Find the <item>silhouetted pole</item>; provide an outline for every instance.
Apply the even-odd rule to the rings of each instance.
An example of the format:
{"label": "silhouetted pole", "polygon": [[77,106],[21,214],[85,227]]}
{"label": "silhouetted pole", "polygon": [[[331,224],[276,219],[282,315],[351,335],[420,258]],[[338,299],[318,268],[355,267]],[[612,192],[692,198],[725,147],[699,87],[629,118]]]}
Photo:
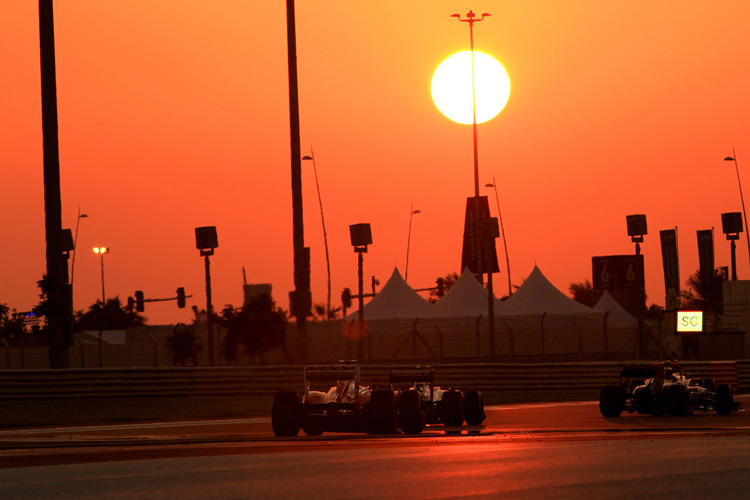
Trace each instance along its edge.
{"label": "silhouetted pole", "polygon": [[[738,182],[738,185],[741,199],[743,214],[745,225],[745,229],[746,237],[748,248],[748,255],[750,260],[750,233],[748,230],[748,224],[741,184],[738,166],[735,149],[733,146],[733,157],[726,157],[724,161],[733,161],[735,165]],[[732,279],[736,281],[736,276]],[[734,245],[734,242],[731,243]]]}
{"label": "silhouetted pole", "polygon": [[210,270],[210,257],[211,253],[204,253],[206,290],[206,299],[207,303],[206,307],[207,313],[207,325],[208,345],[209,365],[211,366],[215,365],[214,343],[213,328],[213,315],[212,296]]}
{"label": "silhouetted pole", "polygon": [[63,255],[61,209],[57,102],[56,93],[56,73],[53,6],[52,0],[39,0],[39,21],[43,154],[46,251],[46,265],[48,310],[46,315],[49,333],[49,368],[69,368],[68,348],[72,339],[72,298],[67,283],[67,262]]}
{"label": "silhouetted pole", "polygon": [[359,335],[358,358],[362,363],[364,355],[364,331],[365,326],[364,315],[363,266],[363,251],[357,251],[358,257],[358,308],[359,306],[358,315]]}
{"label": "silhouetted pole", "polygon": [[404,281],[407,282],[408,280],[408,268],[409,262],[410,244],[410,240],[412,224],[413,215],[422,213],[420,210],[413,210],[413,203],[411,204],[410,213],[409,229],[408,233],[407,244],[406,263]]}
{"label": "silhouetted pole", "polygon": [[476,250],[477,273],[480,277],[480,282],[482,277],[483,257],[483,244],[482,239],[479,235],[479,231],[478,227],[480,218],[479,197],[478,162],[478,140],[476,114],[475,70],[474,63],[473,24],[482,20],[492,14],[483,13],[481,19],[476,19],[476,15],[470,10],[467,14],[467,19],[461,19],[460,14],[454,14],[450,17],[456,17],[460,22],[464,22],[468,23],[470,31],[471,71],[472,86],[473,142],[474,193],[474,200],[475,204],[474,215],[474,219]]}
{"label": "silhouetted pole", "polygon": [[508,279],[508,296],[512,296],[512,287],[510,267],[509,261],[509,257],[501,212],[499,202],[499,197],[495,179],[494,172],[492,176],[493,180],[493,184],[486,184],[486,187],[493,187],[495,192],[498,212],[498,217],[500,225],[501,234],[503,239],[504,248],[506,260],[506,264]]}
{"label": "silhouetted pole", "polygon": [[[218,236],[215,226],[204,226],[195,228],[196,246],[204,260],[205,266],[206,295],[207,326],[209,365],[213,366],[215,363],[214,346],[213,329],[213,312],[211,286],[210,267],[210,257],[218,246]],[[180,292],[178,289],[178,297]]]}
{"label": "silhouetted pole", "polygon": [[296,319],[296,328],[299,338],[302,361],[306,360],[308,351],[306,333],[306,316],[305,305],[310,294],[309,283],[305,256],[301,172],[301,159],[298,84],[297,80],[296,49],[295,5],[293,0],[286,0],[287,19],[288,66],[290,124],[292,201],[293,223],[294,276],[295,293],[293,295],[292,312]]}
{"label": "silhouetted pole", "polygon": [[81,214],[81,206],[79,205],[74,241],[73,250],[73,256],[71,264],[70,279],[71,290],[72,290],[74,281],[74,271],[76,255],[77,245],[77,240],[79,231],[80,219],[89,217],[85,214]]}
{"label": "silhouetted pole", "polygon": [[636,258],[635,263],[636,279],[638,282],[638,313],[637,317],[638,327],[638,353],[639,359],[644,359],[646,350],[644,331],[644,319],[643,319],[645,304],[645,283],[641,282],[640,278],[645,270],[641,269],[639,257],[641,255],[640,242],[635,239],[635,254]]}
{"label": "silhouetted pole", "polygon": [[490,357],[490,361],[495,363],[496,357],[496,350],[494,321],[495,317],[494,310],[494,295],[492,271],[492,250],[494,247],[494,240],[499,236],[499,232],[497,218],[488,217],[482,220],[480,226],[482,239],[486,240],[484,246],[486,250],[487,272],[488,310],[488,326]]}
{"label": "silhouetted pole", "polygon": [[303,157],[303,160],[312,160],[317,193],[319,201],[324,242],[327,272],[327,291],[326,314],[325,319],[328,320],[331,309],[331,275],[329,251],[327,239],[327,233],[325,223],[321,192],[320,191],[315,160],[313,149],[311,148],[311,156],[307,156]]}

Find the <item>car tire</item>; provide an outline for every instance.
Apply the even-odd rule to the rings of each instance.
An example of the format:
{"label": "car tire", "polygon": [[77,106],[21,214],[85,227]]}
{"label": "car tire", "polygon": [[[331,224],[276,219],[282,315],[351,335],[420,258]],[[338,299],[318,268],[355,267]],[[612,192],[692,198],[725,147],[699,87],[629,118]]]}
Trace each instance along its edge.
{"label": "car tire", "polygon": [[305,420],[302,425],[302,429],[305,434],[309,436],[319,436],[323,434],[325,430],[325,422],[323,418],[319,417],[311,418],[308,416]]}
{"label": "car tire", "polygon": [[443,424],[447,427],[462,427],[464,420],[464,399],[461,391],[455,390],[451,390],[444,393],[442,399],[442,418]]}
{"label": "car tire", "polygon": [[279,437],[284,436],[297,436],[300,428],[301,404],[296,393],[289,391],[279,391],[274,396],[272,407],[272,428],[275,436]]}
{"label": "car tire", "polygon": [[688,415],[690,411],[690,407],[687,390],[686,386],[679,384],[675,384],[668,387],[667,388],[665,396],[666,410],[670,416],[683,416]]}
{"label": "car tire", "polygon": [[393,391],[389,390],[374,390],[371,395],[369,406],[369,429],[372,434],[392,434],[396,432],[396,405]]}
{"label": "car tire", "polygon": [[620,416],[624,407],[624,400],[625,396],[621,387],[616,385],[605,385],[600,392],[599,404],[600,412],[605,418],[615,418]]}
{"label": "car tire", "polygon": [[421,407],[421,402],[419,393],[414,390],[406,390],[400,392],[398,398],[398,414],[399,426],[404,434],[419,434],[423,430],[425,423],[425,415]]}
{"label": "car tire", "polygon": [[718,384],[716,387],[714,407],[717,414],[722,415],[728,415],[732,413],[734,405],[732,387],[728,384]]}
{"label": "car tire", "polygon": [[483,397],[480,391],[466,391],[464,394],[464,413],[466,424],[470,426],[481,425],[487,417],[484,411]]}

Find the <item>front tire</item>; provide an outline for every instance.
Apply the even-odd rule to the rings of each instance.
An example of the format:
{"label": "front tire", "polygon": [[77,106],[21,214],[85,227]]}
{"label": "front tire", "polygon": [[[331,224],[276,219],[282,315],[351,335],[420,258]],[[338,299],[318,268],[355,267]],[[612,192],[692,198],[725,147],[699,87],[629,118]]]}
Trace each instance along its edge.
{"label": "front tire", "polygon": [[272,405],[272,428],[275,436],[279,437],[284,436],[297,436],[300,428],[301,413],[302,407],[298,397],[296,393],[289,391],[280,391],[275,394]]}
{"label": "front tire", "polygon": [[600,412],[605,418],[615,418],[621,415],[624,405],[624,395],[621,387],[616,385],[605,385],[600,392],[599,404]]}

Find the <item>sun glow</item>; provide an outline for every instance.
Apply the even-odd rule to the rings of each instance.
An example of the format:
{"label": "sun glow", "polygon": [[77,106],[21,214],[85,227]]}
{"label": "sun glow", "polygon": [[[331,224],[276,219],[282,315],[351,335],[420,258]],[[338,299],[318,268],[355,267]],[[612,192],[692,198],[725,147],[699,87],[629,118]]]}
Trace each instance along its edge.
{"label": "sun glow", "polygon": [[[448,118],[462,124],[473,124],[472,99],[472,68],[471,51],[463,51],[446,58],[435,71],[431,85],[431,93],[436,106]],[[506,71],[498,61],[486,53],[474,51],[474,83],[476,95],[476,122],[480,123],[490,120],[500,112],[508,101],[510,90],[510,81]]]}

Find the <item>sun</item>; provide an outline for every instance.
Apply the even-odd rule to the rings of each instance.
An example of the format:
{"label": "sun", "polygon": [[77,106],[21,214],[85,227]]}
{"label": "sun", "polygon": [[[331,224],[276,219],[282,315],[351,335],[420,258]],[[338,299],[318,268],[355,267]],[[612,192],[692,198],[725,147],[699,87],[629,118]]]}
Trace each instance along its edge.
{"label": "sun", "polygon": [[[473,124],[472,100],[471,51],[463,51],[450,56],[441,63],[433,75],[431,86],[431,93],[436,106],[449,119],[464,124]],[[476,122],[480,123],[490,120],[500,112],[508,101],[510,90],[510,80],[503,66],[491,56],[482,52],[474,51],[474,76],[476,96]]]}

